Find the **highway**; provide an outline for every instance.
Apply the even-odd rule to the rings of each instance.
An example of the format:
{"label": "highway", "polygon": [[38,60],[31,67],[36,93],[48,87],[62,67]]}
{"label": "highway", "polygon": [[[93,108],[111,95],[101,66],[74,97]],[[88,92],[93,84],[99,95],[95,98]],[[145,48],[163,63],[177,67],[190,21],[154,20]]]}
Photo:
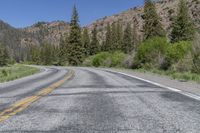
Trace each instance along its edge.
{"label": "highway", "polygon": [[191,98],[170,90],[121,74],[107,71],[103,69],[72,67],[67,69],[60,67],[46,67],[42,73],[34,75],[33,76],[12,82],[0,84],[0,132],[11,133],[84,133],[200,133],[200,101]]}

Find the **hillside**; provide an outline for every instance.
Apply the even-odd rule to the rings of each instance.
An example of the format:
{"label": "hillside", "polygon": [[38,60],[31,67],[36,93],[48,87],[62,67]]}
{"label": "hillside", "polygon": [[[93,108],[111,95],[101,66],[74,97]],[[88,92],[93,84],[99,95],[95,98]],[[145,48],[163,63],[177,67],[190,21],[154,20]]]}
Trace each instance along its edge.
{"label": "hillside", "polygon": [[[143,14],[144,8],[142,7],[135,7],[123,12],[122,13],[107,17],[105,17],[96,21],[90,25],[86,26],[91,30],[95,24],[97,27],[98,31],[100,31],[99,36],[100,39],[103,39],[105,35],[105,30],[108,23],[111,24],[115,22],[120,21],[124,27],[127,23],[130,23],[133,25],[133,24],[136,26],[138,34],[142,39],[143,35]],[[177,9],[179,1],[177,0],[162,0],[156,3],[156,5],[158,14],[160,15],[162,24],[165,30],[169,33],[171,29],[170,26],[172,22],[173,18],[177,13]],[[200,30],[200,1],[198,0],[187,0],[187,4],[189,8],[190,12],[190,15],[195,24],[195,25],[199,32]]]}
{"label": "hillside", "polygon": [[0,21],[0,42],[5,45],[9,51],[9,54],[13,57],[18,61],[22,60],[26,60],[28,57],[28,52],[27,54],[28,47],[26,46],[33,45],[41,45],[44,43],[48,43],[54,45],[59,45],[60,40],[60,36],[68,32],[69,30],[69,24],[65,22],[61,21],[57,21],[49,23],[45,22],[38,22],[38,23],[26,28],[20,29],[15,28],[6,23],[2,21]]}
{"label": "hillside", "polygon": [[23,31],[25,31],[27,33],[32,34],[32,38],[27,38],[25,39],[29,42],[33,40],[31,39],[35,39],[36,43],[35,41],[36,44],[40,44],[45,42],[50,44],[59,45],[59,43],[61,35],[65,35],[64,34],[69,32],[69,27],[70,29],[69,23],[67,23],[63,21],[57,21],[53,22],[38,22],[38,23],[33,25],[29,27],[24,28]]}
{"label": "hillside", "polygon": [[[26,60],[28,57],[27,50],[27,46],[32,45],[41,45],[47,43],[53,45],[59,45],[61,35],[69,32],[70,28],[69,23],[63,21],[45,22],[39,22],[31,26],[20,29],[15,28],[4,22],[0,20],[0,38],[1,42],[9,48],[9,52],[11,56],[15,58],[17,61],[22,60]],[[93,30],[94,25],[97,25],[98,35],[100,42],[105,38],[106,27],[109,22],[111,24],[115,22],[120,21],[124,28],[128,22],[136,26],[137,33],[142,41],[143,35],[143,7],[135,7],[128,10],[118,14],[100,19],[89,25],[84,28],[88,28],[91,33],[92,28]],[[156,5],[159,16],[160,15],[163,26],[168,34],[171,30],[170,26],[172,22],[174,16],[176,15],[177,11],[178,0],[162,0],[158,2],[157,1]],[[190,10],[190,15],[195,24],[196,28],[200,31],[200,0],[187,0],[187,4]]]}

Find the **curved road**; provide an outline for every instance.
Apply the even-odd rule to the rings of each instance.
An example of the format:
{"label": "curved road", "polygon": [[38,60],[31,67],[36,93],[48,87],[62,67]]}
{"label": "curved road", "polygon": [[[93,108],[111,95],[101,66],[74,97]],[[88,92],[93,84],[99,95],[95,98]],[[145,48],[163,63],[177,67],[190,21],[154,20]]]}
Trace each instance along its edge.
{"label": "curved road", "polygon": [[[0,124],[0,132],[8,132],[27,133],[31,132],[42,133],[57,133],[55,132],[64,133],[199,133],[200,129],[200,102],[191,98],[185,96],[181,94],[138,80],[119,74],[97,69],[87,68],[69,68],[75,70],[75,77],[68,81],[48,95],[43,97],[38,101],[34,103],[28,108]],[[8,86],[5,88],[0,87],[0,107],[3,108],[9,103],[31,94],[39,90],[36,86],[32,91],[31,87],[39,83],[49,81],[54,77],[57,81],[60,76],[58,73],[62,73],[64,76],[65,69],[55,69],[49,69],[51,75],[47,74],[41,78],[35,78],[35,80],[18,84],[18,86]]]}
{"label": "curved road", "polygon": [[42,67],[38,67],[41,68],[42,72],[31,76],[20,79],[13,81],[5,83],[1,83],[0,86],[0,111],[4,110],[6,107],[18,101],[27,97],[31,96],[36,93],[55,82],[61,79],[67,74],[67,70],[60,67],[48,67],[46,68]]}

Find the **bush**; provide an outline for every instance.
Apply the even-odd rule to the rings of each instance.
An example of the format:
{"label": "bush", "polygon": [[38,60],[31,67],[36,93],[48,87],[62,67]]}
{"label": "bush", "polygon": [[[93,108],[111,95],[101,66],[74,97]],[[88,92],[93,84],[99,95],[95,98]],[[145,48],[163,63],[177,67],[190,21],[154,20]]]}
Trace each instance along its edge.
{"label": "bush", "polygon": [[166,50],[168,46],[168,43],[166,38],[160,37],[156,37],[149,39],[144,42],[139,46],[138,51],[135,58],[136,62],[139,66],[147,69],[156,68],[161,68],[163,66],[165,59]]}
{"label": "bush", "polygon": [[110,58],[110,54],[107,52],[104,52],[100,53],[96,55],[94,55],[94,57],[92,61],[92,66],[99,67],[99,66],[103,66],[106,64],[104,64],[107,59]]}
{"label": "bush", "polygon": [[127,55],[122,63],[122,67],[127,68],[134,68],[134,56],[130,55],[128,57]]}
{"label": "bush", "polygon": [[7,71],[3,69],[4,70],[1,70],[2,75],[5,77],[9,76],[8,75],[8,72]]}
{"label": "bush", "polygon": [[114,52],[113,54],[109,54],[111,55],[111,67],[121,67],[122,66],[122,62],[123,62],[126,56],[124,53],[120,52],[116,51],[118,52]]}
{"label": "bush", "polygon": [[192,68],[192,63],[193,59],[192,61],[192,55],[190,51],[183,59],[181,59],[176,63],[172,65],[171,70],[178,72],[191,72]]}
{"label": "bush", "polygon": [[200,74],[200,35],[197,35],[195,40],[193,44],[192,52],[193,60],[193,70],[192,68],[193,72]]}
{"label": "bush", "polygon": [[120,67],[122,66],[122,62],[123,62],[126,56],[124,53],[120,52],[109,53],[107,52],[102,52],[93,56],[91,56],[86,59],[85,60],[83,63],[84,66],[90,66],[101,67],[99,66],[108,67]]}
{"label": "bush", "polygon": [[166,58],[167,61],[169,65],[175,64],[181,60],[184,59],[187,54],[191,51],[192,47],[192,46],[191,42],[186,41],[182,41],[177,43],[171,44],[169,45],[167,49]]}

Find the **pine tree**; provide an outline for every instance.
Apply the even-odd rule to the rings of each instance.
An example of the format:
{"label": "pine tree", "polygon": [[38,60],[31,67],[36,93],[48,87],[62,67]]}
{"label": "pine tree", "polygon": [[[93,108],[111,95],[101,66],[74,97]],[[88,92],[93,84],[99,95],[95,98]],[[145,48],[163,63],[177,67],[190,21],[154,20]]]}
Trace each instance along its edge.
{"label": "pine tree", "polygon": [[136,50],[139,44],[139,37],[137,33],[137,28],[134,22],[132,35],[133,39],[132,37],[132,42],[134,50]]}
{"label": "pine tree", "polygon": [[41,52],[39,47],[31,45],[30,46],[30,57],[31,55],[30,60],[31,62],[36,64],[40,64],[40,60],[41,56],[40,58],[40,52]]}
{"label": "pine tree", "polygon": [[89,52],[90,50],[90,55],[93,55],[98,53],[99,51],[99,42],[97,36],[97,30],[95,25],[94,28],[92,32],[92,36],[90,46]]}
{"label": "pine tree", "polygon": [[112,39],[111,44],[111,51],[115,51],[118,50],[118,39],[117,30],[116,23],[114,23],[112,24],[111,35],[111,41]]}
{"label": "pine tree", "polygon": [[145,40],[152,37],[157,36],[163,37],[165,36],[165,32],[160,21],[160,17],[158,15],[156,11],[156,8],[153,2],[151,1],[153,0],[145,0],[144,13],[144,27],[143,25],[144,31],[144,38]]}
{"label": "pine tree", "polygon": [[102,46],[102,50],[105,51],[111,51],[112,49],[112,37],[110,24],[107,24],[106,31],[106,39],[104,45]]}
{"label": "pine tree", "polygon": [[107,24],[106,31],[106,38],[105,42],[104,51],[112,51],[112,33],[111,29],[110,24]]}
{"label": "pine tree", "polygon": [[90,55],[90,39],[89,35],[88,30],[86,27],[83,31],[82,36],[82,44],[85,50],[85,55],[86,57]]}
{"label": "pine tree", "polygon": [[9,58],[8,52],[6,48],[1,44],[0,45],[0,66],[4,66],[8,64]]}
{"label": "pine tree", "polygon": [[117,34],[116,32],[117,36],[117,43],[116,48],[117,50],[121,50],[122,49],[123,39],[123,31],[122,26],[118,20],[117,24],[116,29]]}
{"label": "pine tree", "polygon": [[68,35],[67,34],[63,36],[62,35],[60,39],[59,50],[59,56],[58,54],[59,59],[59,63],[57,64],[61,65],[65,65],[67,61],[68,56],[67,52],[68,40]]}
{"label": "pine tree", "polygon": [[41,49],[41,63],[45,65],[52,65],[53,61],[53,49],[51,45],[47,43],[43,44],[43,47]]}
{"label": "pine tree", "polygon": [[174,20],[173,24],[172,25],[172,31],[170,37],[171,35],[171,42],[188,41],[192,41],[194,39],[194,35],[195,33],[193,24],[190,20],[190,17],[188,12],[188,8],[185,0],[180,0],[179,7],[179,9],[178,14]]}
{"label": "pine tree", "polygon": [[52,58],[52,65],[60,65],[59,58],[59,54],[60,48],[58,46],[52,45],[51,44]]}
{"label": "pine tree", "polygon": [[70,33],[68,41],[68,61],[70,65],[80,65],[82,63],[84,56],[84,49],[81,42],[81,29],[79,23],[79,19],[77,10],[75,6],[74,6],[71,20],[70,25]]}
{"label": "pine tree", "polygon": [[132,52],[133,48],[132,39],[132,29],[130,25],[131,24],[127,24],[127,26],[124,32],[123,41],[122,51],[125,53],[129,53]]}

